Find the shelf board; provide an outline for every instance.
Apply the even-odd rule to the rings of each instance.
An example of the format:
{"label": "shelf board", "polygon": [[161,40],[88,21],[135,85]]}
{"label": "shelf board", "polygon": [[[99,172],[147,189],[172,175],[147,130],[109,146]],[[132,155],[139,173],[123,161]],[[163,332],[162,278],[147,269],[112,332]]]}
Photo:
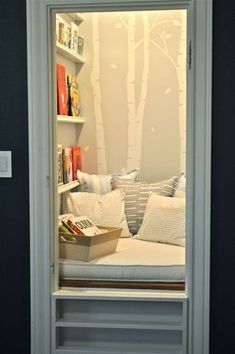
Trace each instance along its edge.
{"label": "shelf board", "polygon": [[76,63],[84,64],[85,62],[84,58],[80,55],[76,53],[70,49],[68,48],[64,45],[58,42],[56,44],[56,52],[67,58],[72,61]]}
{"label": "shelf board", "polygon": [[103,328],[124,329],[147,330],[162,330],[177,331],[181,331],[183,330],[183,326],[181,322],[168,322],[151,323],[153,322],[145,323],[140,323],[140,324],[132,322],[126,323],[115,321],[95,321],[91,322],[83,321],[85,322],[79,321],[74,321],[58,320],[55,324],[56,327],[60,327],[93,328]]}
{"label": "shelf board", "polygon": [[82,299],[89,300],[105,300],[110,299],[113,301],[127,301],[125,300],[140,301],[167,302],[171,301],[176,302],[186,302],[188,297],[184,292],[178,291],[174,292],[154,291],[148,291],[115,289],[115,291],[112,289],[92,289],[88,288],[84,290],[77,288],[71,288],[67,289],[60,289],[52,294],[53,298],[60,300]]}
{"label": "shelf board", "polygon": [[80,345],[77,347],[63,346],[59,346],[55,351],[56,354],[124,354],[122,353],[129,354],[144,354],[142,353],[149,354],[183,354],[183,350],[181,346],[175,345],[168,346],[168,345],[163,346],[161,345],[155,345],[150,349],[146,350],[146,348],[139,348],[135,346],[135,348],[133,345],[133,350],[129,349],[123,351],[124,348],[117,349],[113,349],[107,348],[99,349],[94,344],[94,348],[88,348],[88,347],[84,345]]}
{"label": "shelf board", "polygon": [[57,115],[57,121],[59,122],[66,123],[83,124],[85,121],[85,119],[81,117],[68,116],[64,115]]}
{"label": "shelf board", "polygon": [[69,183],[59,186],[58,187],[58,194],[61,194],[66,192],[78,186],[79,186],[79,182],[76,180],[74,181],[73,181]]}

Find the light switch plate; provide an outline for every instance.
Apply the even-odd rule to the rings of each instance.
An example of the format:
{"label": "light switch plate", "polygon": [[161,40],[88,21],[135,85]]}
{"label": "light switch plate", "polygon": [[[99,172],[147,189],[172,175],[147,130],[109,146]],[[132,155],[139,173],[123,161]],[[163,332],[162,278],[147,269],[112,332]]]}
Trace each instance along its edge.
{"label": "light switch plate", "polygon": [[0,178],[8,178],[12,177],[12,152],[10,151],[0,151]]}

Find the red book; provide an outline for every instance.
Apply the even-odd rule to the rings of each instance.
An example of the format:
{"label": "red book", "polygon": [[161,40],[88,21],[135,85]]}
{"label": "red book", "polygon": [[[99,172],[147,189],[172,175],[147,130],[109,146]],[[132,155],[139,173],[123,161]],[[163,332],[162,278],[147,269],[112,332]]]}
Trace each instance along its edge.
{"label": "red book", "polygon": [[73,146],[71,147],[72,151],[72,176],[73,180],[76,180],[77,178],[77,170],[81,170],[81,148],[78,146]]}
{"label": "red book", "polygon": [[72,220],[68,219],[67,222],[67,224],[72,231],[77,234],[80,235],[84,236],[84,234],[81,230]]}
{"label": "red book", "polygon": [[57,110],[59,115],[68,115],[68,106],[67,101],[68,103],[67,94],[67,89],[65,72],[65,68],[63,65],[57,64],[56,63],[57,79]]}

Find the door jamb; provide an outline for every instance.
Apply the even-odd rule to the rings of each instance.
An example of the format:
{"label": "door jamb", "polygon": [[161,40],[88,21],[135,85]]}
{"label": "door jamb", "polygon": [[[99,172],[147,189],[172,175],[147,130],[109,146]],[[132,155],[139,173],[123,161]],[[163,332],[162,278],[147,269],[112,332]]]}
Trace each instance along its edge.
{"label": "door jamb", "polygon": [[189,193],[188,201],[192,207],[192,222],[188,227],[193,237],[187,242],[189,249],[186,260],[190,261],[186,276],[192,281],[188,290],[190,299],[189,306],[189,354],[209,354],[209,303],[210,265],[210,197],[211,163],[211,84],[212,50],[212,0],[203,1],[197,0],[127,0],[106,1],[100,0],[70,0],[68,5],[65,0],[27,0],[27,32],[28,54],[28,85],[29,127],[30,212],[31,272],[31,322],[32,354],[50,354],[50,310],[51,276],[53,269],[53,263],[51,263],[51,247],[49,235],[54,232],[50,222],[52,217],[50,202],[53,192],[52,188],[54,177],[50,164],[52,153],[49,145],[51,128],[50,105],[48,85],[49,76],[48,55],[48,15],[52,7],[56,8],[71,7],[85,7],[92,4],[96,7],[112,8],[120,6],[127,9],[154,8],[158,6],[168,8],[173,5],[181,8],[186,6],[190,3],[193,10],[194,24],[194,69],[197,75],[193,81],[194,97],[194,105],[192,109],[194,117],[194,144],[193,148],[194,158],[192,167],[194,172],[187,186]]}

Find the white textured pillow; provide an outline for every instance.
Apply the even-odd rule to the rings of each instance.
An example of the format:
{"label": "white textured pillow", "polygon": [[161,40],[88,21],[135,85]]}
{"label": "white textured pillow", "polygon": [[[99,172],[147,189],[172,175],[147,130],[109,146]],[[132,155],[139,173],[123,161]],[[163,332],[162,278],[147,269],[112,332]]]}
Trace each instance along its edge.
{"label": "white textured pillow", "polygon": [[186,190],[186,178],[184,174],[182,174],[179,179],[175,190],[175,194],[179,192],[184,192],[185,194]]}
{"label": "white textured pillow", "polygon": [[124,193],[118,190],[116,190],[109,193],[101,195],[96,193],[79,192],[69,193],[66,199],[65,204],[65,213],[70,213],[76,216],[86,216],[97,225],[106,226],[121,227],[122,229],[121,237],[130,237],[131,235],[129,231],[124,211]]}
{"label": "white textured pillow", "polygon": [[162,196],[155,194],[151,194],[148,200],[144,216],[143,222],[140,228],[138,233],[135,238],[143,240],[148,241],[171,244],[181,246],[185,246],[185,198],[175,198]]}

